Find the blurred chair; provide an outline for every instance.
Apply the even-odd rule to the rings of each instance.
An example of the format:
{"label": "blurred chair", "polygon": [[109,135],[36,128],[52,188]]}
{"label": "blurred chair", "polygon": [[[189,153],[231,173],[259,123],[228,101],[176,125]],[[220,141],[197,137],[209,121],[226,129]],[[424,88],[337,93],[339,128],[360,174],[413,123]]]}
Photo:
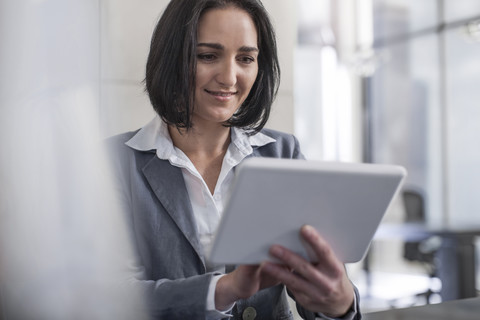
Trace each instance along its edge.
{"label": "blurred chair", "polygon": [[[422,240],[405,242],[403,249],[403,257],[408,261],[420,264],[425,270],[430,279],[432,284],[437,275],[437,271],[435,261],[435,255],[441,244],[441,239],[435,235]],[[425,208],[425,201],[421,192],[413,189],[406,189],[402,191],[402,196],[405,209],[405,223],[426,223]],[[431,301],[432,295],[440,293],[432,289],[432,285],[427,291],[416,294],[415,297],[423,297],[428,305]]]}

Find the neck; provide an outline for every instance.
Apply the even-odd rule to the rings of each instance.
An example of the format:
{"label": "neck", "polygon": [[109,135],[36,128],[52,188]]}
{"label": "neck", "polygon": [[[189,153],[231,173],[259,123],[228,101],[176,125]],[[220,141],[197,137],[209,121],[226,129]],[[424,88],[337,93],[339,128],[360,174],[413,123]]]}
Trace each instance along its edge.
{"label": "neck", "polygon": [[209,189],[213,195],[215,188],[221,169],[223,160],[228,148],[230,141],[230,128],[221,126],[223,127],[215,129],[209,128],[206,130],[202,130],[197,127],[192,128],[189,130],[178,130],[174,127],[169,127],[169,131],[174,145],[186,154],[203,178]]}
{"label": "neck", "polygon": [[202,128],[194,127],[188,130],[182,129],[178,130],[176,127],[169,126],[169,132],[174,145],[188,155],[196,154],[211,155],[217,155],[220,153],[225,153],[230,142],[230,128],[221,126],[216,128]]}

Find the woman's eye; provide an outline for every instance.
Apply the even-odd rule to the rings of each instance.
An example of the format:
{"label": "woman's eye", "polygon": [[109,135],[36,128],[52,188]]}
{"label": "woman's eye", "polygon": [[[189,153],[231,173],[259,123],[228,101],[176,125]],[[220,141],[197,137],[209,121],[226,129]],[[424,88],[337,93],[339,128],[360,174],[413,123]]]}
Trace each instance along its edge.
{"label": "woman's eye", "polygon": [[253,63],[255,60],[256,59],[250,56],[243,56],[245,57],[240,57],[238,60],[243,63],[248,64]]}
{"label": "woman's eye", "polygon": [[211,61],[215,60],[216,56],[213,54],[198,54],[197,57],[200,60],[207,61]]}

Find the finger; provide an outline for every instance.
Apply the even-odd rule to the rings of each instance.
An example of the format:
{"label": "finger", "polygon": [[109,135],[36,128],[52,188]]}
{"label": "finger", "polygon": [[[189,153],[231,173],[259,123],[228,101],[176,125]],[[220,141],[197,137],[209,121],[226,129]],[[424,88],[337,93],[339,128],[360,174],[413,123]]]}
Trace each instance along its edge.
{"label": "finger", "polygon": [[309,284],[321,289],[329,289],[330,281],[330,276],[324,273],[302,257],[295,253],[278,245],[273,245],[270,250],[270,254],[275,258],[281,261],[291,269],[295,271],[293,274],[290,272],[280,272],[280,270],[276,269],[275,276],[282,277],[278,279],[287,286],[291,286],[300,290],[304,287],[300,282],[301,278]]}
{"label": "finger", "polygon": [[302,278],[298,273],[287,272],[278,265],[268,262],[263,267],[263,272],[275,278],[286,286],[295,297],[296,301],[306,307],[320,304],[321,305],[325,304],[325,301],[328,300],[332,293],[335,289],[332,283],[325,280],[320,282],[322,285],[317,284],[309,279]]}
{"label": "finger", "polygon": [[329,274],[333,276],[338,276],[342,272],[343,268],[343,264],[336,256],[330,246],[326,241],[312,226],[308,225],[304,225],[300,231],[301,237],[305,240],[306,244],[310,246],[317,258],[317,262],[316,266]]}
{"label": "finger", "polygon": [[[314,268],[311,264],[301,257],[286,249],[279,246],[273,246],[272,252],[282,249],[285,251],[281,254],[275,257],[288,265],[289,259],[301,261],[303,260],[303,264],[298,264],[306,267],[296,268],[293,273],[286,269],[280,265],[270,262],[265,262],[261,267],[263,272],[275,278],[284,284],[294,295],[297,301],[304,306],[314,310],[313,308],[318,308],[318,312],[325,307],[333,308],[331,313],[335,314],[335,308],[341,304],[342,309],[345,301],[351,304],[353,291],[352,286],[345,273],[337,278],[331,277]],[[297,262],[292,263],[297,265]]]}
{"label": "finger", "polygon": [[279,245],[271,245],[269,252],[272,257],[278,260],[290,269],[303,274],[303,270],[313,272],[315,268],[312,264],[299,255]]}
{"label": "finger", "polygon": [[262,272],[276,279],[280,282],[286,285],[290,290],[301,292],[307,295],[313,295],[316,289],[314,285],[306,279],[294,273],[278,264],[270,262],[265,262],[262,266]]}

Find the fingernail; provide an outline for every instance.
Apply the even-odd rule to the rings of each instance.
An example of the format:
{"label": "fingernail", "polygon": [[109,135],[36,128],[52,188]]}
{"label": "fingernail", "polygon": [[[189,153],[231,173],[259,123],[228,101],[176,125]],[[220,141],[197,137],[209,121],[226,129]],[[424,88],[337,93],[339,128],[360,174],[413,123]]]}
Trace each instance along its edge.
{"label": "fingernail", "polygon": [[272,246],[271,249],[271,253],[276,257],[281,258],[283,255],[283,249],[278,246]]}
{"label": "fingernail", "polygon": [[308,225],[304,225],[303,227],[303,231],[305,234],[305,235],[309,236],[313,235],[314,231],[314,228],[312,226]]}

